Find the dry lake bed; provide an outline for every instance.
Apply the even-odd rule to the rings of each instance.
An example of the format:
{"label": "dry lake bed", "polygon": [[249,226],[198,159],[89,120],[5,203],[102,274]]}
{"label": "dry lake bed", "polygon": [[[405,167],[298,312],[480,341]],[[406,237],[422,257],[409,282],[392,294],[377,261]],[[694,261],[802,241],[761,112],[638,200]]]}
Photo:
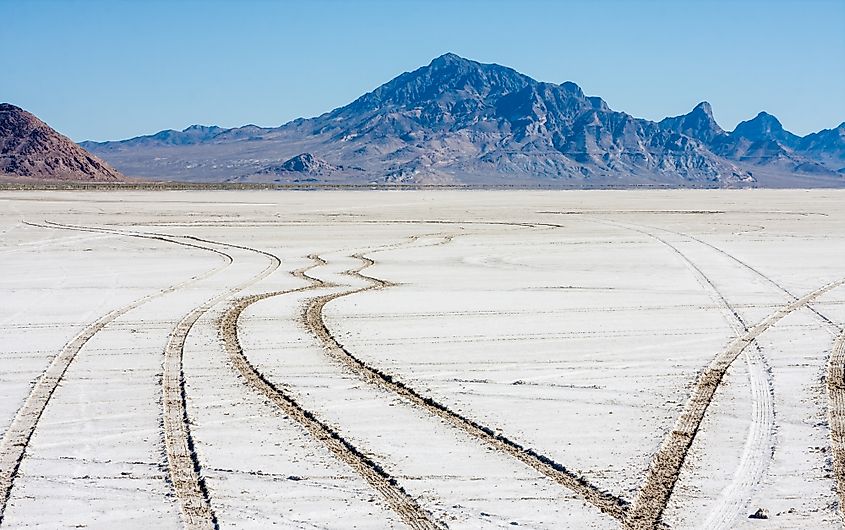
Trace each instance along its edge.
{"label": "dry lake bed", "polygon": [[0,209],[0,528],[196,529],[215,528],[332,528],[628,528],[841,528],[845,461],[845,192],[764,190],[549,192],[511,191],[229,191],[1,192]]}

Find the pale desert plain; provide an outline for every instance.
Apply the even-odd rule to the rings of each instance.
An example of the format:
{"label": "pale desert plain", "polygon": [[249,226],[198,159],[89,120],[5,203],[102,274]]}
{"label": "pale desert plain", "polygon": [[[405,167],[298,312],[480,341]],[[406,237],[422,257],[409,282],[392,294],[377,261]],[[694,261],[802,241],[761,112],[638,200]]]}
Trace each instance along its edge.
{"label": "pale desert plain", "polygon": [[359,528],[629,528],[841,528],[845,448],[845,192],[785,190],[688,191],[3,191],[0,198],[0,529]]}

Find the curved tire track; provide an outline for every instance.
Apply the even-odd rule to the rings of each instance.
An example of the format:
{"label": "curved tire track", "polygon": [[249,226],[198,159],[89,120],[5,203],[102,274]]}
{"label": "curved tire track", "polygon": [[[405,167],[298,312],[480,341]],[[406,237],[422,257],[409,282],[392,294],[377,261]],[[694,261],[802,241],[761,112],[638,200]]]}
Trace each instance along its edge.
{"label": "curved tire track", "polygon": [[[845,519],[845,329],[826,316],[814,307],[806,306],[826,327],[837,335],[828,360],[825,377],[827,389],[827,412],[832,454],[833,471],[838,495],[838,508],[841,518]],[[688,237],[718,252],[759,276],[793,300],[798,299],[789,290],[754,267],[721,248],[694,236],[677,232],[673,232],[663,229],[665,231]]]}
{"label": "curved tire track", "polygon": [[[753,349],[747,349],[741,353],[746,363],[750,382],[752,409],[752,418],[739,463],[730,483],[717,498],[703,526],[710,529],[731,529],[735,520],[740,516],[750,500],[749,491],[763,476],[772,456],[774,424],[774,397],[771,377],[766,369],[760,346],[755,341]],[[656,228],[640,225],[631,226],[606,220],[600,222],[644,234],[671,249],[691,269],[699,283],[708,291],[720,307],[728,323],[738,336],[749,331],[748,325],[711,280],[697,265],[672,243],[647,230]],[[668,504],[671,493],[681,471],[680,466],[672,479],[673,484],[668,487],[668,493],[658,515],[658,520]],[[663,230],[685,238],[684,234]],[[686,457],[685,453],[680,462],[681,467]],[[692,439],[685,452],[692,446]]]}
{"label": "curved tire track", "polygon": [[[213,245],[240,249],[267,257],[270,263],[260,272],[243,282],[216,295],[191,311],[179,321],[171,333],[164,350],[162,385],[162,405],[164,445],[168,463],[168,474],[180,507],[184,525],[187,530],[218,530],[218,523],[210,502],[209,494],[201,473],[201,467],[190,430],[190,421],[188,417],[183,367],[184,346],[191,329],[201,316],[218,303],[268,276],[281,266],[281,261],[274,255],[264,251],[244,246],[205,239],[189,235],[177,236],[152,232],[136,232],[96,228],[98,232],[175,241],[171,238],[182,238]],[[185,245],[211,250],[226,257],[231,265],[235,258],[224,252],[197,244],[181,243]]]}
{"label": "curved tire track", "polygon": [[[810,304],[805,307],[810,310],[816,318],[838,337],[832,348],[826,370],[828,419],[833,457],[834,476],[839,497],[839,515],[845,519],[845,452],[845,351],[845,330]],[[662,231],[691,239],[717,252],[758,276],[787,296],[788,299],[794,301],[798,299],[791,291],[761,271],[721,248],[695,236],[662,228],[657,228]],[[724,503],[729,502],[744,484],[746,488],[754,484],[739,468],[735,475],[734,480],[720,500]],[[718,514],[717,510],[704,522],[707,528],[728,528],[732,520],[715,518]],[[754,405],[754,417],[763,417],[772,413],[755,400]],[[743,455],[742,463],[747,461],[745,455],[750,451],[763,451],[767,447],[747,443]],[[755,386],[755,380],[752,376],[752,391],[760,391]],[[750,374],[754,370],[753,363],[749,363]],[[735,506],[738,510],[744,506]],[[749,443],[753,439],[749,435]]]}
{"label": "curved tire track", "polygon": [[362,274],[363,270],[376,262],[363,254],[353,254],[363,263],[358,268],[350,270],[347,274],[368,281],[368,286],[314,298],[307,304],[302,317],[305,324],[322,343],[330,356],[343,364],[364,381],[376,385],[402,397],[413,404],[442,419],[461,430],[479,439],[499,451],[511,456],[576,493],[603,512],[619,520],[623,520],[628,503],[624,500],[591,484],[584,478],[551,459],[506,437],[500,433],[452,410],[445,405],[423,395],[395,377],[367,364],[347,350],[335,337],[327,327],[323,315],[325,305],[338,298],[392,286],[390,282]]}
{"label": "curved tire track", "polygon": [[750,500],[749,493],[762,478],[773,453],[774,406],[772,385],[759,345],[755,344],[756,348],[746,350],[742,355],[747,366],[752,396],[752,419],[739,463],[728,486],[723,489],[713,508],[701,527],[714,530],[734,528],[736,519],[744,514]]}
{"label": "curved tire track", "polygon": [[323,443],[335,457],[348,465],[367,481],[371,487],[380,493],[388,504],[410,528],[418,530],[433,530],[447,527],[432,518],[430,513],[425,510],[386,472],[382,466],[368,457],[337,432],[299,404],[294,397],[276,385],[261,373],[247,358],[238,339],[238,320],[243,311],[253,303],[272,297],[315,289],[327,285],[323,281],[307,275],[307,270],[327,263],[316,255],[310,255],[313,264],[293,272],[294,276],[309,281],[310,285],[287,290],[269,292],[240,298],[226,311],[219,323],[219,333],[233,365],[243,377],[247,385],[271,401],[289,417],[299,423],[316,439]]}
{"label": "curved tire track", "polygon": [[270,262],[262,271],[245,281],[216,295],[191,311],[174,328],[164,350],[164,368],[162,380],[162,395],[164,439],[168,463],[169,475],[179,502],[185,528],[189,530],[217,530],[218,523],[210,502],[209,494],[201,473],[201,467],[190,430],[190,422],[188,417],[183,366],[184,346],[191,329],[201,316],[218,303],[270,275],[281,265],[281,261],[270,253],[246,247],[187,236],[191,239],[254,252],[269,258]]}
{"label": "curved tire track", "polygon": [[0,525],[19,468],[29,442],[46,407],[68,368],[84,345],[97,333],[117,318],[154,299],[182,288],[190,284],[207,278],[232,264],[231,257],[217,250],[199,245],[181,242],[164,236],[145,236],[137,234],[115,232],[93,227],[64,225],[47,221],[43,224],[29,223],[24,224],[41,228],[58,229],[112,234],[164,241],[170,243],[213,252],[224,258],[225,263],[189,279],[138,299],[101,317],[85,328],[63,347],[40,377],[31,390],[23,405],[18,411],[9,427],[0,441]]}
{"label": "curved tire track", "polygon": [[633,503],[624,523],[624,528],[631,530],[651,529],[657,524],[668,501],[686,455],[696,435],[708,407],[727,370],[733,362],[758,336],[790,313],[803,307],[827,292],[845,283],[845,278],[830,283],[782,307],[761,321],[731,343],[729,347],[715,358],[699,377],[692,395],[668,436],[664,440],[650,465],[645,482]]}

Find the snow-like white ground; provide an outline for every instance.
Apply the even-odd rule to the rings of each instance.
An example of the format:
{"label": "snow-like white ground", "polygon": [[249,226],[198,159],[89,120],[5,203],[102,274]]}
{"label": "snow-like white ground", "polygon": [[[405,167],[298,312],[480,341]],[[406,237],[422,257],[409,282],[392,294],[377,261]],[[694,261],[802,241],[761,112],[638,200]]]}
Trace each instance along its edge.
{"label": "snow-like white ground", "polygon": [[[18,468],[13,470],[0,528],[186,528],[166,449],[162,389],[166,348],[184,317],[200,306],[205,309],[188,331],[182,352],[186,420],[207,502],[220,528],[403,528],[409,522],[384,493],[297,420],[264,396],[236,369],[221,337],[221,319],[238,297],[276,292],[246,307],[237,324],[242,353],[263,377],[386,473],[436,524],[453,528],[618,528],[624,521],[514,454],[358,371],[333,353],[302,315],[317,296],[339,294],[321,310],[326,329],[349,354],[444,408],[563,466],[590,487],[626,504],[637,500],[653,458],[687,403],[703,370],[739,336],[790,302],[845,276],[845,193],[832,191],[747,191],[584,192],[3,192],[0,196],[0,435],[20,425],[34,425]],[[729,367],[701,422],[660,520],[670,528],[834,528],[842,526],[828,422],[827,370],[831,347],[845,325],[844,285],[793,311],[760,334]],[[67,366],[39,417],[22,417],[20,411],[65,346],[106,314],[125,309],[92,334]],[[366,265],[360,255],[375,261],[360,273],[389,282],[386,287],[345,294],[374,284],[348,271]],[[321,287],[291,273],[308,265]],[[4,455],[15,451],[0,443],[0,489]],[[768,510],[768,520],[747,518],[759,508]]]}

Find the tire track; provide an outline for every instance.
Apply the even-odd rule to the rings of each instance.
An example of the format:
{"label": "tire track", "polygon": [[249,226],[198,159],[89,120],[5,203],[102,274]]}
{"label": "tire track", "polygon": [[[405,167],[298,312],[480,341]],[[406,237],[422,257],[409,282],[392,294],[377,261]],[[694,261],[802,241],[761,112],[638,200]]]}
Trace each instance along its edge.
{"label": "tire track", "polygon": [[[685,233],[668,230],[660,227],[659,230],[688,238],[712,249],[721,254],[748,270],[755,274],[786,295],[791,300],[796,300],[798,297],[781,284],[751,265],[741,260],[732,254],[723,249],[695,236]],[[811,311],[815,316],[829,327],[838,333],[842,331],[841,327],[824,315],[811,305],[807,305],[807,309]]]}
{"label": "tire track", "polygon": [[162,394],[164,441],[168,462],[169,476],[179,502],[185,528],[189,530],[215,530],[219,528],[216,516],[211,506],[209,494],[201,471],[201,467],[190,428],[190,422],[187,412],[187,403],[183,367],[184,346],[191,329],[201,316],[218,303],[265,278],[279,268],[281,262],[276,256],[260,250],[188,236],[191,239],[249,251],[269,257],[270,262],[262,271],[245,281],[216,295],[191,311],[176,325],[165,347],[162,383]]}
{"label": "tire track", "polygon": [[[827,364],[825,377],[827,384],[827,412],[833,458],[834,476],[838,493],[840,517],[845,518],[845,354],[843,350],[845,346],[845,330],[810,304],[805,307],[812,312],[816,318],[838,337],[833,346]],[[769,276],[727,251],[693,235],[659,228],[660,230],[693,240],[721,254],[761,278],[794,301],[798,299],[792,292]],[[736,493],[740,483],[751,484],[747,477],[741,476],[739,468],[729,489],[734,490],[726,494]],[[758,410],[755,402],[755,415],[767,414],[766,410]],[[711,514],[706,523],[716,523],[713,518],[715,514]],[[746,444],[744,455],[753,448]],[[720,526],[706,526],[710,528],[725,527],[728,522]],[[755,382],[752,378],[752,390]]]}
{"label": "tire track", "polygon": [[840,518],[845,519],[843,512],[845,508],[845,332],[842,332],[835,341],[829,359],[827,371],[828,415],[832,453],[833,472],[836,483],[839,505]]}
{"label": "tire track", "polygon": [[209,277],[229,266],[233,262],[230,256],[217,250],[199,245],[182,242],[162,236],[144,236],[135,234],[112,232],[93,227],[87,227],[64,225],[47,221],[43,224],[25,222],[26,225],[42,228],[104,233],[158,240],[212,252],[224,258],[224,263],[201,274],[152,294],[147,295],[104,315],[86,327],[63,347],[37,381],[0,441],[0,525],[16,477],[30,440],[46,407],[70,365],[80,351],[93,336],[117,318],[152,300]]}
{"label": "tire track", "polygon": [[[845,329],[809,304],[806,308],[831,331],[837,335],[828,360],[825,377],[827,390],[827,410],[829,433],[831,444],[833,472],[838,496],[838,510],[841,518],[845,521]],[[795,295],[779,283],[749,264],[741,260],[732,254],[706,241],[691,235],[675,232],[700,243],[716,251],[754,273],[782,292],[792,300],[798,299]]]}
{"label": "tire track", "polygon": [[388,224],[422,224],[484,226],[510,226],[528,228],[536,228],[541,226],[558,228],[560,225],[545,223],[469,220],[465,221],[442,219],[388,219],[378,220],[356,219],[339,223],[326,218],[315,220],[295,220],[260,222],[246,220],[242,221],[228,220],[224,223],[206,221],[184,222],[166,222],[156,223],[156,226],[171,227],[214,227],[227,228],[232,226],[245,227],[254,227],[295,226],[321,224],[351,225],[360,224],[364,225],[371,224],[383,225]]}
{"label": "tire track", "polygon": [[293,272],[294,276],[309,281],[310,285],[292,289],[264,293],[240,298],[225,312],[219,323],[219,333],[233,365],[241,375],[247,385],[271,401],[290,418],[298,422],[317,440],[323,443],[335,457],[348,465],[369,483],[371,487],[380,493],[388,504],[410,528],[421,530],[443,529],[448,526],[433,519],[430,513],[425,510],[398,484],[397,480],[388,474],[382,466],[368,457],[340,434],[318,418],[315,414],[305,409],[288,393],[268,379],[248,360],[238,339],[238,320],[243,311],[253,303],[272,297],[324,287],[327,283],[306,274],[310,269],[327,264],[320,256],[310,255],[313,264]]}
{"label": "tire track", "polygon": [[729,347],[715,358],[699,377],[692,395],[668,436],[664,440],[653,459],[648,471],[645,482],[634,501],[624,522],[624,528],[631,530],[641,530],[653,528],[658,523],[676,481],[686,455],[696,435],[708,407],[727,370],[733,362],[762,333],[789,314],[804,307],[820,296],[845,283],[845,278],[827,284],[784,306],[753,326],[745,333],[733,341]]}
{"label": "tire track", "polygon": [[[766,399],[753,401],[753,414],[755,419],[745,445],[741,462],[732,482],[720,496],[717,507],[704,524],[709,528],[729,528],[735,518],[730,516],[728,512],[740,510],[745,503],[740,505],[737,496],[740,491],[746,490],[755,483],[746,473],[755,454],[759,455],[773,445],[759,443],[761,434],[759,427],[760,421],[774,421],[772,397],[773,392],[770,377],[765,368],[759,345],[755,343],[756,353],[748,351],[742,353],[749,368],[752,394]],[[828,412],[834,458],[834,467],[839,466],[841,473],[834,473],[840,495],[840,515],[845,504],[845,421],[845,384],[845,354],[837,355],[838,341],[829,360],[826,379],[828,383]],[[639,227],[654,229],[691,239],[716,251],[762,278],[784,294],[794,303],[801,300],[783,286],[757,269],[717,246],[691,235],[666,229],[642,226]],[[844,329],[807,303],[802,305],[808,309],[831,330],[843,334]],[[640,232],[665,243],[659,238],[643,230],[631,229]],[[622,225],[604,220],[599,222],[629,228]],[[743,321],[731,307],[731,311],[741,323]],[[768,388],[761,388],[759,381],[765,381]],[[694,264],[686,260],[696,271],[701,272]],[[838,395],[840,384],[843,388],[842,395]],[[771,428],[764,436],[771,437]],[[673,249],[684,258],[678,249]],[[712,282],[706,281],[715,289]]]}
{"label": "tire track", "polygon": [[[368,282],[368,286],[314,298],[307,304],[302,316],[303,322],[323,344],[329,356],[340,362],[363,380],[396,394],[472,436],[479,439],[495,449],[511,456],[574,492],[603,512],[619,520],[623,520],[628,503],[623,499],[598,488],[576,473],[546,456],[523,446],[500,433],[452,410],[446,406],[420,393],[397,378],[366,363],[347,350],[335,337],[327,327],[323,315],[324,306],[335,299],[368,291],[383,289],[394,285],[384,280],[362,274],[363,270],[375,264],[374,260],[360,253],[352,256],[362,262],[360,266],[346,273]],[[446,244],[451,239],[445,239],[441,244]]]}
{"label": "tire track", "polygon": [[719,290],[711,279],[690,259],[674,245],[662,238],[644,229],[649,227],[634,227],[619,223],[605,220],[597,220],[599,223],[621,228],[643,234],[665,246],[678,256],[689,269],[693,272],[698,282],[705,290],[709,292],[711,297],[720,307],[725,316],[728,323],[737,334],[749,331],[744,320]]}
{"label": "tire track", "polygon": [[[183,367],[184,348],[188,335],[196,322],[215,305],[265,278],[281,266],[281,261],[274,255],[264,251],[240,245],[219,242],[190,235],[177,236],[152,232],[129,232],[100,228],[96,228],[101,232],[173,241],[174,237],[189,239],[197,242],[238,249],[261,255],[269,259],[269,264],[260,272],[243,282],[216,295],[191,311],[180,320],[172,331],[164,350],[162,385],[162,418],[164,446],[168,464],[168,475],[179,503],[185,530],[217,530],[219,527],[201,471],[201,466],[190,430]],[[218,250],[210,249],[227,257],[230,265],[235,260],[231,255]],[[182,243],[199,248],[208,248],[197,244]]]}
{"label": "tire track", "polygon": [[[745,361],[749,373],[752,408],[752,419],[740,459],[730,484],[721,491],[703,526],[710,529],[729,529],[751,499],[746,492],[762,479],[772,455],[774,424],[774,397],[771,376],[765,368],[765,362],[759,344],[754,342],[755,349],[747,349],[740,353]],[[748,325],[706,274],[676,246],[648,230],[658,228],[640,225],[631,226],[602,219],[602,223],[641,233],[669,248],[692,270],[699,284],[703,286],[719,306],[728,323],[737,336],[749,332]],[[667,489],[666,497],[658,515],[658,521],[668,504],[672,491],[681,471],[680,466]],[[680,462],[681,467],[692,444],[691,440]],[[666,231],[683,237],[684,234]],[[725,368],[725,373],[730,365],[732,361]]]}
{"label": "tire track", "polygon": [[774,450],[773,431],[775,421],[772,383],[759,347],[755,342],[755,348],[746,350],[742,355],[747,366],[752,396],[752,419],[739,463],[728,486],[723,489],[702,527],[710,529],[733,529],[735,520],[744,514],[750,500],[749,492],[760,482],[772,457]]}

